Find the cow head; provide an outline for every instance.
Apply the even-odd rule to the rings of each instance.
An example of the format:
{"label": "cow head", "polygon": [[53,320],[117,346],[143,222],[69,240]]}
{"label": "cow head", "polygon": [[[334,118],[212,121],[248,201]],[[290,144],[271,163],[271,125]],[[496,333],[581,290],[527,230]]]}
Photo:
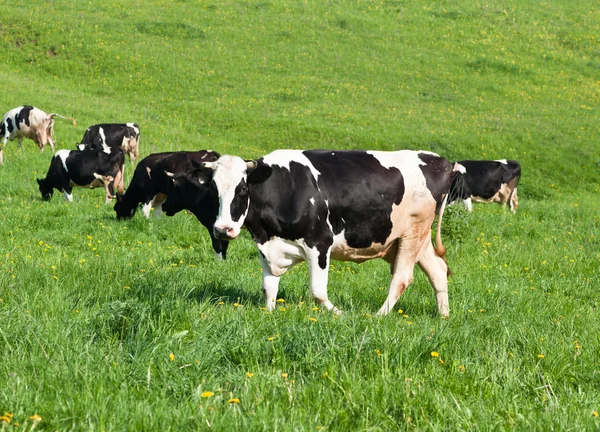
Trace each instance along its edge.
{"label": "cow head", "polygon": [[116,213],[117,220],[129,219],[133,217],[137,209],[137,203],[134,205],[131,204],[133,203],[118,192],[116,195],[116,202],[114,208],[114,210]]}
{"label": "cow head", "polygon": [[165,171],[165,175],[171,180],[167,182],[167,198],[161,207],[168,216],[172,216],[182,210],[190,210],[200,219],[202,215],[206,215],[203,219],[212,226],[216,217],[217,205],[216,200],[213,200],[210,187],[212,176],[212,170],[200,168],[192,170],[188,172],[176,173]]}
{"label": "cow head", "polygon": [[53,194],[53,188],[46,179],[37,179],[37,182],[39,186],[39,190],[42,196],[43,201],[44,200],[50,200]]}
{"label": "cow head", "polygon": [[219,207],[217,219],[214,225],[214,235],[223,240],[230,240],[235,238],[239,235],[249,210],[250,198],[248,187],[254,184],[262,183],[268,179],[272,173],[272,168],[264,163],[255,161],[245,161],[237,156],[221,156],[216,162],[203,162],[202,167],[212,170],[212,183],[215,188],[218,198]]}

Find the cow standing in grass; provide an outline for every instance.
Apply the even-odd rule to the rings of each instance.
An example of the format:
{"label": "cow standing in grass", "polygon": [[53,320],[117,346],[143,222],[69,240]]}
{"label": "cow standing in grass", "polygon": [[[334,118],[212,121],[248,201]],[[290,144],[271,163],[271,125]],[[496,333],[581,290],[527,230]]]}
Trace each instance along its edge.
{"label": "cow standing in grass", "polygon": [[[136,167],[133,177],[124,195],[117,194],[117,202],[114,207],[118,220],[132,218],[140,204],[142,205],[142,214],[148,218],[153,207],[156,218],[160,216],[163,210],[163,203],[172,193],[179,194],[180,188],[174,189],[173,185],[185,181],[180,176],[198,166],[203,162],[215,161],[221,156],[216,152],[205,150],[193,152],[173,152],[152,154],[141,160]],[[213,225],[216,218],[217,207],[208,194],[202,191],[201,195],[177,197],[171,198],[172,203],[178,203],[176,208],[172,206],[164,211],[170,216],[184,209],[189,209],[208,230],[218,259],[225,259],[228,243],[227,241],[218,239],[214,236]],[[209,199],[200,198],[208,195]]]}
{"label": "cow standing in grass", "polygon": [[[440,234],[442,216],[452,176],[452,163],[435,154],[422,151],[312,151],[278,150],[256,161],[246,161],[234,156],[223,156],[215,162],[204,162],[202,170],[195,170],[198,186],[210,185],[219,201],[218,215],[214,227],[215,237],[225,240],[232,240],[238,237],[243,226],[247,228],[256,243],[263,272],[263,290],[269,311],[274,309],[281,275],[301,261],[306,261],[310,275],[310,291],[315,300],[334,312],[340,312],[329,299],[327,292],[329,259],[358,262],[380,257],[390,263],[392,277],[387,298],[378,314],[387,314],[411,282],[415,263],[426,273],[434,289],[440,314],[446,317],[449,313],[447,274],[449,270],[444,258],[445,253]],[[431,238],[432,225],[437,211],[439,220],[434,248]]]}
{"label": "cow standing in grass", "polygon": [[90,126],[85,132],[80,144],[76,145],[79,150],[101,150],[112,147],[122,147],[125,153],[129,155],[130,161],[133,162],[139,155],[139,146],[140,130],[138,125],[134,123],[116,124],[107,123]]}
{"label": "cow standing in grass", "polygon": [[99,187],[105,187],[106,204],[114,197],[115,189],[124,192],[123,176],[124,154],[120,148],[115,148],[108,152],[100,151],[88,151],[84,152],[67,150],[58,150],[52,159],[46,178],[37,180],[43,200],[49,200],[52,196],[54,188],[64,193],[65,197],[68,201],[73,202],[72,191],[73,186],[92,189]]}
{"label": "cow standing in grass", "polygon": [[449,198],[449,202],[453,203],[462,200],[468,211],[472,212],[472,201],[479,202],[497,202],[504,206],[508,204],[511,212],[515,213],[518,207],[517,187],[521,176],[521,166],[517,161],[504,159],[502,160],[463,160],[455,163],[456,174],[452,182]]}
{"label": "cow standing in grass", "polygon": [[54,117],[69,119],[76,125],[75,119],[54,113],[48,114],[38,108],[31,106],[21,106],[11,110],[4,115],[0,128],[0,136],[2,136],[2,144],[0,147],[0,164],[3,164],[3,151],[7,141],[18,140],[19,149],[21,147],[23,138],[27,138],[33,140],[43,152],[46,144],[50,144],[52,151],[55,149],[55,142],[53,134]]}

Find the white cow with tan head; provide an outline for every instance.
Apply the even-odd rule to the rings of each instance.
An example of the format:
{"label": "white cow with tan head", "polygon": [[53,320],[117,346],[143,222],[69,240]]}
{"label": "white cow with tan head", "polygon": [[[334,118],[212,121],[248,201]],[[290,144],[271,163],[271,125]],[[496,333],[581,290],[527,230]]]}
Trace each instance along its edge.
{"label": "white cow with tan head", "polygon": [[4,115],[0,128],[0,136],[2,136],[2,142],[0,146],[0,164],[3,164],[3,151],[7,142],[17,139],[20,147],[22,143],[23,138],[27,138],[33,140],[43,152],[45,145],[49,143],[54,152],[55,144],[53,135],[54,117],[56,116],[70,120],[76,125],[75,119],[54,113],[48,114],[41,110],[32,106],[21,106],[11,110]]}

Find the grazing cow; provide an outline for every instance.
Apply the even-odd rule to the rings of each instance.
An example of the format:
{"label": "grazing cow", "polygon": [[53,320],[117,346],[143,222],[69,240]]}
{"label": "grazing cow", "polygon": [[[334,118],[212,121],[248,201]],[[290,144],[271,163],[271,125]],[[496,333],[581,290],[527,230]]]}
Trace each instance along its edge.
{"label": "grazing cow", "polygon": [[134,123],[128,123],[124,124],[99,124],[91,126],[87,129],[81,141],[76,147],[80,150],[101,150],[110,147],[122,147],[125,153],[127,153],[132,163],[139,155],[139,144],[140,130],[138,125]]}
{"label": "grazing cow", "polygon": [[53,134],[54,116],[69,119],[76,125],[75,119],[54,113],[48,114],[41,110],[32,106],[21,106],[11,110],[4,115],[0,128],[0,136],[4,137],[0,149],[0,164],[3,164],[3,149],[7,142],[17,139],[20,148],[24,137],[33,140],[39,147],[43,151],[46,144],[49,143],[54,152],[55,142]]}
{"label": "grazing cow", "polygon": [[462,200],[468,211],[472,212],[472,201],[479,202],[496,202],[503,205],[507,203],[514,214],[518,206],[517,188],[521,175],[521,167],[517,161],[505,159],[501,160],[466,160],[455,162],[456,175],[452,182],[448,201],[452,203]]}
{"label": "grazing cow", "polygon": [[[392,276],[387,298],[378,313],[383,315],[392,310],[398,298],[412,281],[415,262],[427,274],[435,292],[439,312],[443,316],[449,315],[447,274],[449,270],[444,258],[445,250],[441,241],[441,221],[452,176],[452,164],[434,153],[408,150],[392,152],[370,151],[316,151],[278,150],[256,161],[247,162],[236,156],[223,156],[216,161],[202,163],[205,169],[195,172],[199,184],[209,184],[218,197],[219,209],[214,231],[219,239],[234,240],[245,225],[256,243],[263,272],[263,291],[269,311],[275,308],[280,276],[300,261],[307,261],[310,277],[310,291],[315,300],[336,313],[340,312],[327,297],[329,259],[359,262],[375,258],[382,258],[390,263]],[[434,248],[431,238],[432,224],[438,211],[438,224]]]}
{"label": "grazing cow", "polygon": [[46,178],[37,180],[42,198],[48,201],[51,197],[54,189],[64,192],[65,198],[72,203],[73,198],[71,193],[73,186],[84,187],[91,189],[104,186],[106,194],[106,204],[114,197],[115,187],[121,192],[124,192],[123,177],[124,154],[121,149],[117,148],[108,153],[101,151],[88,151],[84,152],[67,150],[59,150],[53,157]]}
{"label": "grazing cow", "polygon": [[[151,208],[155,207],[155,216],[159,217],[166,203],[164,199],[170,199],[174,182],[183,183],[184,178],[172,178],[201,165],[204,161],[216,161],[220,155],[216,152],[203,150],[194,152],[173,152],[152,154],[141,160],[136,167],[133,177],[127,190],[124,195],[117,194],[117,202],[114,208],[118,219],[125,219],[133,217],[139,204],[143,205],[142,212],[145,217],[149,217]],[[179,203],[182,197],[178,196],[170,201],[174,204],[177,203],[177,209],[172,205],[166,213],[169,217],[184,209],[189,209],[208,230],[211,237],[213,247],[219,259],[225,259],[228,242],[216,239],[213,233],[213,227],[216,216],[217,209],[215,205],[210,199],[193,201],[185,198]]]}

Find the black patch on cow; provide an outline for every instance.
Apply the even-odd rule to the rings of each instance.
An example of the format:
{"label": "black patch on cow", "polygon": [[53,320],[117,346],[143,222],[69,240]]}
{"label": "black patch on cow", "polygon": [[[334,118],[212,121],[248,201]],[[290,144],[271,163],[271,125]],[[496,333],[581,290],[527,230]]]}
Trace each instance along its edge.
{"label": "black patch on cow", "polygon": [[393,205],[398,205],[402,200],[405,190],[404,178],[397,168],[386,168],[372,155],[364,151],[308,151],[303,152],[320,174],[318,183],[323,199],[328,201],[329,218],[334,234],[338,234],[343,230],[348,245],[355,248],[367,248],[373,243],[384,243],[391,233],[392,225],[391,216]]}
{"label": "black patch on cow", "polygon": [[14,127],[11,118],[6,118],[7,129],[10,135],[14,130]]}
{"label": "black patch on cow", "polygon": [[450,190],[451,175],[449,175],[452,169],[452,164],[447,160],[437,155],[426,153],[418,153],[419,159],[425,163],[419,166],[426,180],[426,185],[436,202],[436,210],[440,207],[444,197]]}
{"label": "black patch on cow", "polygon": [[32,109],[33,111],[34,106],[24,106],[20,111],[18,114],[18,120],[16,120],[16,127],[20,129],[19,123],[23,122],[24,123],[29,127],[31,126],[30,119],[30,113]]}
{"label": "black patch on cow", "polygon": [[0,136],[4,137],[4,136],[6,133],[6,126],[5,122],[1,122],[0,125]]}
{"label": "black patch on cow", "polygon": [[234,197],[231,204],[231,216],[233,221],[238,221],[246,212],[248,208],[249,197],[247,183],[243,180],[235,187]]}

